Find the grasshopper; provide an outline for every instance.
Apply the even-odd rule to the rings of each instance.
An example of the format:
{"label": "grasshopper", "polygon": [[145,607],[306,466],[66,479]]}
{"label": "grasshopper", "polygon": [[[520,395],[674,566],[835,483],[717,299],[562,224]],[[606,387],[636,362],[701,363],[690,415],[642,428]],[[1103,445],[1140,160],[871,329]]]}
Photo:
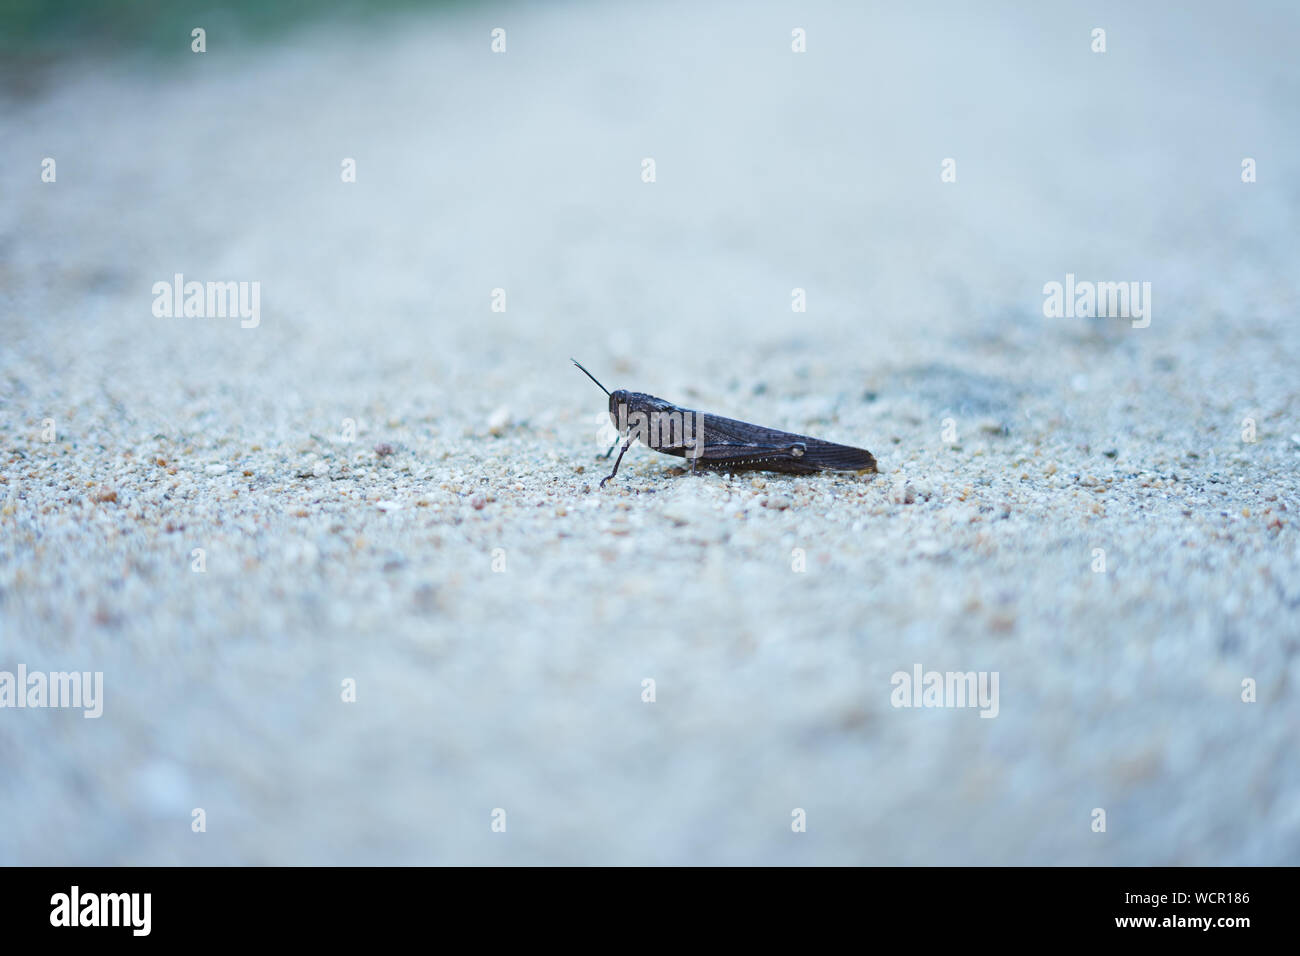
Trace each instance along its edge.
{"label": "grasshopper", "polygon": [[[611,392],[575,359],[571,361],[609,397],[609,414],[619,436],[627,435],[610,474],[601,480],[600,487],[616,476],[623,456],[637,439],[656,451],[689,459],[692,474],[697,467],[733,470],[760,470],[797,474],[809,474],[825,470],[861,473],[877,473],[876,459],[867,450],[687,409],[650,394],[619,389]],[[617,438],[604,457],[608,459],[620,442]]]}

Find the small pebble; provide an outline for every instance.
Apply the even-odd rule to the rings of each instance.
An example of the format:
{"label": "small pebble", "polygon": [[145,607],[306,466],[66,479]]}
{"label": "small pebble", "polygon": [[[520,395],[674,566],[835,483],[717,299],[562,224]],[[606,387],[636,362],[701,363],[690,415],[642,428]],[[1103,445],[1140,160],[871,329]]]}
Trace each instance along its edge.
{"label": "small pebble", "polygon": [[499,435],[503,433],[510,421],[511,416],[509,408],[503,405],[497,408],[489,417],[487,424],[489,433],[493,435]]}
{"label": "small pebble", "polygon": [[905,479],[900,477],[894,483],[891,488],[890,495],[890,500],[896,504],[911,504],[915,502],[916,498],[916,492],[914,486]]}

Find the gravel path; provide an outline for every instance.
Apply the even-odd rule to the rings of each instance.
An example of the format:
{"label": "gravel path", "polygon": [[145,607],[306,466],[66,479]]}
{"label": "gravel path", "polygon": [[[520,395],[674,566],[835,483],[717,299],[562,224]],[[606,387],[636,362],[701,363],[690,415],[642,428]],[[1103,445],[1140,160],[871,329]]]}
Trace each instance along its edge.
{"label": "gravel path", "polygon": [[[892,14],[738,5],[572,5],[441,12],[366,32],[320,27],[268,48],[209,33],[208,52],[159,63],[68,63],[0,110],[0,671],[103,671],[103,711],[0,709],[0,863],[911,863],[1280,864],[1300,860],[1300,413],[1297,256],[1300,198],[1295,7],[1255,3],[1229,17],[1181,4],[1076,17],[1064,11]],[[637,448],[602,492],[605,397],[568,363],[572,354],[604,381],[718,413],[870,448],[881,464],[877,477],[679,476],[675,461]],[[1044,283],[1079,280],[1151,282],[1150,322],[1043,316]],[[893,707],[892,674],[922,670],[998,673],[998,710]],[[259,318],[155,316],[153,284],[186,280],[259,282]],[[507,53],[488,50],[495,26],[508,29]],[[1108,30],[1105,55],[1088,49],[1095,26]],[[792,28],[807,29],[807,53],[791,53]],[[1241,182],[1242,158],[1257,160],[1258,183]],[[39,181],[45,156],[57,159],[57,182]]]}

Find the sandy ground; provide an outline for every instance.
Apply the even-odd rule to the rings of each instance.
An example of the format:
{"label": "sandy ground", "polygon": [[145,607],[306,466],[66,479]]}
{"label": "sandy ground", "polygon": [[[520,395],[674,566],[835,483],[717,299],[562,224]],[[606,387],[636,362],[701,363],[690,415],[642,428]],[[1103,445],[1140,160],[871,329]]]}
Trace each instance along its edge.
{"label": "sandy ground", "polygon": [[[209,52],[161,64],[68,62],[0,106],[0,669],[103,671],[103,717],[72,710],[0,709],[0,863],[1295,863],[1300,857],[1300,442],[1296,10],[1283,4],[1197,9],[887,13],[775,6],[519,6],[432,14],[372,30],[317,28],[270,47],[209,34]],[[605,381],[707,410],[871,448],[882,465],[878,477],[679,476],[673,460],[637,448],[602,492],[605,398],[568,363],[573,354]],[[1042,288],[1066,277],[1152,283],[1151,321],[1044,317]],[[999,674],[999,710],[892,707],[890,675],[914,668]],[[260,320],[154,317],[152,284],[186,279],[260,282]],[[494,26],[507,28],[507,53],[488,50]],[[1108,30],[1105,55],[1088,49],[1095,26]],[[807,53],[790,51],[792,28],[807,29]],[[57,159],[57,182],[39,181],[44,156]],[[1258,183],[1241,182],[1242,158],[1257,160]]]}

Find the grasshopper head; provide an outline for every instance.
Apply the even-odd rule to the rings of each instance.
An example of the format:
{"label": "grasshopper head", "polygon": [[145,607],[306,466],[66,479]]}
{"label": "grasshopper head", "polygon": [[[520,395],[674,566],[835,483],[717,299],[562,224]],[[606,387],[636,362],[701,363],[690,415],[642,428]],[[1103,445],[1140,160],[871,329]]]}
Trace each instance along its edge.
{"label": "grasshopper head", "polygon": [[[619,412],[620,406],[628,406],[630,394],[627,389],[618,389],[609,394],[609,411],[611,419],[616,429],[620,429],[620,416]],[[623,413],[623,422],[626,423],[628,414],[632,411],[629,406]]]}

